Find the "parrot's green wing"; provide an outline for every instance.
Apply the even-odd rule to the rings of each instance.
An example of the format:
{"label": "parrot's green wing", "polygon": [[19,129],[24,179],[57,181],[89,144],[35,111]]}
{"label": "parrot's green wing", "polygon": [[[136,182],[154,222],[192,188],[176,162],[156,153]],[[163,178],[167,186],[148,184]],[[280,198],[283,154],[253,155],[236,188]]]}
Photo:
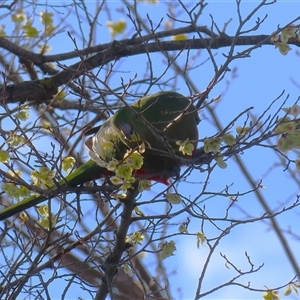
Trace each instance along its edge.
{"label": "parrot's green wing", "polygon": [[[73,172],[58,182],[58,185],[63,186],[69,185],[70,186],[77,186],[84,183],[104,176],[108,172],[107,169],[101,168],[94,160],[89,160],[84,164]],[[37,196],[38,195],[33,195],[0,211],[0,220],[3,220],[13,215],[21,212],[26,209],[36,205],[51,197],[43,195]],[[57,188],[53,183],[53,187],[49,187],[48,194],[51,194],[51,190],[53,190],[53,196],[56,195],[55,191]]]}
{"label": "parrot's green wing", "polygon": [[147,122],[144,127],[137,125],[136,132],[149,143],[149,149],[145,153],[144,166],[154,171],[175,170],[180,167],[180,162],[176,160],[176,156],[183,157],[190,157],[179,151],[179,145],[175,142],[183,142],[186,140],[190,140],[196,149],[199,136],[198,138],[198,130],[197,126],[200,120],[196,109],[189,99],[178,93],[169,91],[170,92],[162,92],[147,96],[141,99],[135,106],[139,108],[142,116]]}

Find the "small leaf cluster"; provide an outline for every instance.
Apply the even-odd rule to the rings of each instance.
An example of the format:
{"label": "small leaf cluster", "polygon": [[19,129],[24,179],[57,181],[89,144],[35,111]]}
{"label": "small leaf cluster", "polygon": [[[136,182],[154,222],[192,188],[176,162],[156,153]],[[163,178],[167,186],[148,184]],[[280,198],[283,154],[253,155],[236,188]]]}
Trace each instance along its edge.
{"label": "small leaf cluster", "polygon": [[121,19],[117,21],[107,21],[106,24],[109,29],[110,33],[113,39],[116,35],[121,34],[125,31],[127,25],[125,20],[123,19]]}
{"label": "small leaf cluster", "polygon": [[52,186],[53,186],[53,180],[56,174],[55,171],[50,170],[48,167],[45,167],[43,166],[39,168],[39,171],[35,170],[32,171],[30,177],[31,177],[33,181],[33,185],[42,188],[46,188],[46,189]]}
{"label": "small leaf cluster", "polygon": [[[24,198],[35,195],[39,195],[36,193],[32,193],[26,186],[20,185],[12,180],[7,179],[1,186],[3,191],[10,197],[14,199],[21,200],[21,198]],[[33,182],[32,185],[42,188],[48,188],[49,186],[53,186],[53,179],[55,176],[55,172],[50,170],[46,167],[40,167],[39,171],[35,170],[32,171],[30,176],[31,176]],[[39,225],[45,229],[49,229],[51,224],[52,227],[56,225],[56,216],[50,212],[47,204],[36,207],[38,213],[41,217],[38,221]],[[8,174],[10,178],[21,178],[22,174],[21,171],[17,170],[12,171],[8,170],[7,174]],[[29,220],[28,216],[25,212],[21,212],[19,216],[21,222],[25,223]]]}
{"label": "small leaf cluster", "polygon": [[279,138],[277,146],[280,150],[284,152],[297,148],[299,148],[300,144],[300,120],[296,118],[299,113],[299,106],[297,105],[292,106],[294,107],[287,108],[283,108],[283,109],[286,113],[286,115],[282,118],[278,119],[277,123],[276,121],[276,126],[273,133],[277,133],[281,134]]}
{"label": "small leaf cluster", "polygon": [[205,243],[207,239],[206,240],[206,235],[202,232],[198,232],[196,233],[197,245],[198,250],[199,248],[199,247]]}
{"label": "small leaf cluster", "polygon": [[2,183],[1,187],[4,192],[10,197],[14,199],[20,200],[22,198],[29,196],[31,192],[30,191],[27,187],[20,185],[16,184],[13,180],[9,179],[12,178],[20,179],[22,176],[22,172],[19,170],[13,170],[15,171],[8,170],[6,174],[10,176],[6,178],[5,182]]}
{"label": "small leaf cluster", "polygon": [[[280,151],[285,152],[292,150],[299,149],[300,147],[300,119],[297,118],[300,112],[300,107],[296,104],[291,107],[283,108],[283,111],[287,114],[282,118],[278,119],[274,132],[280,134],[277,144],[277,147]],[[300,159],[296,159],[295,164],[297,169],[300,170]]]}
{"label": "small leaf cluster", "polygon": [[[300,287],[300,283],[298,282],[290,282],[285,288],[283,292],[284,297],[285,296],[289,296],[293,293],[295,293],[298,297],[298,290]],[[263,298],[266,300],[281,300],[279,292],[277,289],[273,289],[273,290],[267,288],[267,291],[263,294]]]}
{"label": "small leaf cluster", "polygon": [[76,160],[75,158],[70,156],[71,157],[67,157],[63,158],[62,163],[62,168],[65,172],[69,174],[74,169]]}
{"label": "small leaf cluster", "polygon": [[180,146],[179,147],[179,153],[180,151],[183,155],[187,155],[191,156],[193,153],[195,149],[195,148],[194,144],[190,141],[189,140],[189,139],[184,140],[186,141],[176,141],[176,145]]}
{"label": "small leaf cluster", "polygon": [[140,231],[137,231],[131,234],[126,236],[126,243],[128,243],[132,245],[139,244],[141,244],[145,237]]}
{"label": "small leaf cluster", "polygon": [[215,159],[219,167],[223,169],[227,167],[227,165],[223,158],[223,155],[219,152],[223,143],[224,143],[229,146],[233,146],[236,142],[236,137],[235,137],[230,133],[225,133],[221,136],[219,136],[208,138],[207,137],[204,141],[204,149],[205,153],[209,153],[211,152],[215,154],[216,154]]}
{"label": "small leaf cluster", "polygon": [[29,117],[29,109],[28,105],[23,105],[25,106],[20,107],[19,111],[15,114],[14,113],[14,117],[22,121],[26,121]]}
{"label": "small leaf cluster", "polygon": [[[110,180],[114,185],[121,185],[121,189],[125,191],[132,186],[135,181],[136,180],[134,176],[135,172],[141,168],[143,164],[143,157],[141,153],[143,152],[144,146],[142,146],[141,149],[132,151],[133,150],[128,150],[125,154],[123,159],[120,161],[114,158],[107,164],[106,168],[110,171],[114,172],[116,175],[111,177]],[[150,190],[150,182],[147,180],[142,180],[139,185],[139,191],[146,190]]]}
{"label": "small leaf cluster", "polygon": [[[21,27],[24,31],[27,37],[32,38],[37,38],[39,34],[39,30],[33,24],[33,20],[27,17],[23,9],[21,9],[11,16],[11,20],[16,23],[24,23]],[[41,11],[40,14],[40,20],[41,22],[44,26],[44,30],[43,35],[50,36],[53,32],[55,30],[55,26],[53,24],[53,13],[45,11]]]}
{"label": "small leaf cluster", "polygon": [[293,24],[289,26],[288,26],[281,31],[281,34],[277,33],[276,34],[272,34],[271,41],[272,42],[273,42],[276,48],[278,48],[281,54],[286,55],[291,49],[291,48],[288,44],[289,40],[291,39],[295,39],[299,41],[300,41],[300,35],[299,26],[293,25]]}
{"label": "small leaf cluster", "polygon": [[161,260],[174,255],[174,253],[176,250],[176,245],[174,241],[172,239],[171,241],[167,241],[159,244],[161,251],[159,254],[159,256]]}
{"label": "small leaf cluster", "polygon": [[41,217],[38,221],[38,224],[42,227],[47,230],[56,226],[57,219],[56,215],[50,212],[49,211],[49,206],[46,204],[44,204],[36,207],[37,211]]}
{"label": "small leaf cluster", "polygon": [[172,204],[180,204],[182,200],[179,194],[175,193],[166,193],[165,196],[168,202]]}

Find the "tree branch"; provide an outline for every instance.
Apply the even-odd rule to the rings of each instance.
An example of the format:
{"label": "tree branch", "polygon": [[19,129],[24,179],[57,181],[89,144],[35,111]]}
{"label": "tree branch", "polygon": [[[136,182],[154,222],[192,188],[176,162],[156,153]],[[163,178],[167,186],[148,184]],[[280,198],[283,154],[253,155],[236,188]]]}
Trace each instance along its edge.
{"label": "tree branch", "polygon": [[121,215],[121,220],[120,225],[116,233],[116,241],[113,250],[107,258],[102,268],[104,270],[106,277],[103,282],[96,295],[95,299],[97,300],[106,299],[107,294],[112,292],[111,288],[113,279],[118,271],[118,266],[120,262],[126,243],[125,244],[126,237],[129,227],[131,223],[131,217],[135,204],[135,199],[139,192],[138,189],[138,182],[135,182],[133,188],[128,190],[126,198],[123,201],[124,207],[123,211]]}

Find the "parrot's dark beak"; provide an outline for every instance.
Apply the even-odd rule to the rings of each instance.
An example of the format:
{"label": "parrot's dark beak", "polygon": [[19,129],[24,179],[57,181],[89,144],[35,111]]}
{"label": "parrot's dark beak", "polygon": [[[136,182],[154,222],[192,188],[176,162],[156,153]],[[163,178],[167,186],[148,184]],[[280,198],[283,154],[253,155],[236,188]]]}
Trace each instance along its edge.
{"label": "parrot's dark beak", "polygon": [[94,134],[96,134],[100,129],[101,125],[91,128],[87,129],[83,132],[83,136],[88,136]]}

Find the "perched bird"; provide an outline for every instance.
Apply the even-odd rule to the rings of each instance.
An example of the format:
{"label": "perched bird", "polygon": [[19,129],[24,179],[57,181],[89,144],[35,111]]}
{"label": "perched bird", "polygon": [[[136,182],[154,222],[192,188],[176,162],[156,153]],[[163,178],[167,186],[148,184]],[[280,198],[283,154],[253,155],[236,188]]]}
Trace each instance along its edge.
{"label": "perched bird", "polygon": [[[190,158],[197,146],[198,136],[197,126],[200,120],[196,109],[189,99],[178,93],[171,91],[165,91],[156,93],[143,97],[131,106],[125,106],[119,109],[97,129],[96,134],[85,142],[91,159],[57,183],[61,186],[77,186],[89,181],[104,177],[119,177],[121,182],[129,182],[133,179],[150,179],[167,185],[170,177],[178,177],[184,158]],[[0,211],[0,221],[48,199],[47,196],[39,196],[33,195]],[[57,185],[52,185],[49,189],[57,190]]]}

